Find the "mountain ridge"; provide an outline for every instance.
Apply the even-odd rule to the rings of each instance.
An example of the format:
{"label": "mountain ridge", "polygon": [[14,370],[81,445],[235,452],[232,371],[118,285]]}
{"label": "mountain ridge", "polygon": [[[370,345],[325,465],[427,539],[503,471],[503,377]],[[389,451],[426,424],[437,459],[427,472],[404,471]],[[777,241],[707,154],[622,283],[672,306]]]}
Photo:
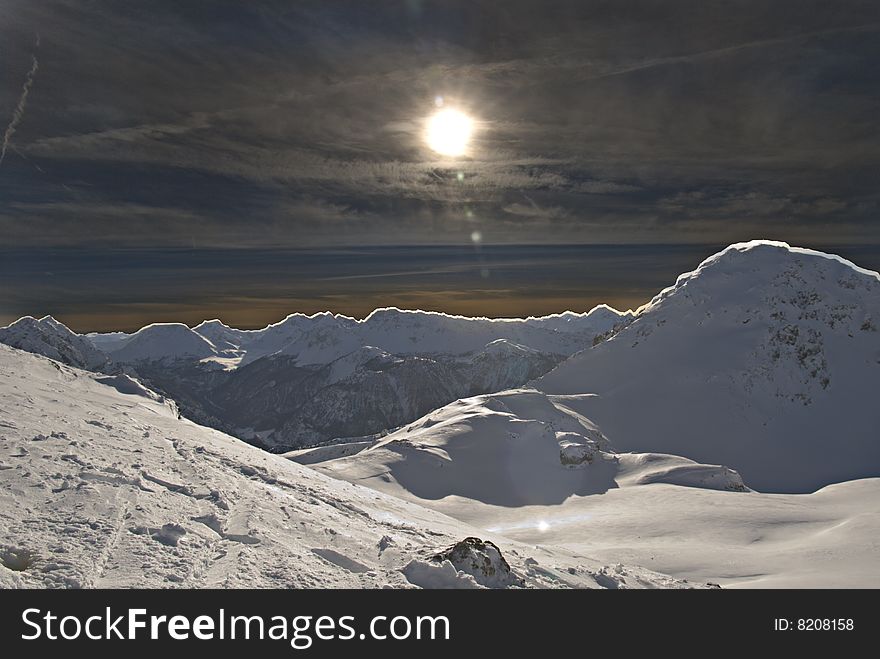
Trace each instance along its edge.
{"label": "mountain ridge", "polygon": [[[705,462],[738,464],[737,442],[755,443],[775,432],[793,449],[795,428],[806,438],[819,426],[836,435],[832,425],[812,424],[811,416],[844,419],[835,409],[848,410],[854,419],[870,418],[867,392],[877,384],[872,362],[880,362],[878,285],[880,275],[836,256],[775,241],[736,243],[705,259],[634,312],[622,313],[603,304],[586,311],[520,319],[475,318],[391,307],[378,308],[362,319],[331,313],[293,314],[260,330],[237,330],[214,318],[195,325],[156,323],[130,334],[76,336],[57,321],[45,322],[53,340],[32,342],[31,349],[84,365],[75,349],[57,350],[65,338],[102,347],[109,358],[101,368],[123,371],[179,401],[183,414],[278,452],[337,439],[389,431],[457,398],[527,385],[555,394],[599,393],[582,404],[613,434],[620,450],[656,451],[647,438],[663,434],[665,451]],[[750,469],[743,476],[760,487],[809,488],[852,475],[847,469],[830,468],[808,481],[792,476],[782,485]],[[712,428],[712,416],[752,439],[734,439]],[[867,422],[856,429],[857,444],[867,445]],[[364,419],[360,425],[330,423],[332,419]],[[698,440],[695,428],[724,439]],[[657,425],[636,422],[640,417],[655,417]],[[853,459],[834,456],[826,462],[850,463]],[[781,465],[787,452],[780,450],[773,459]],[[9,335],[16,325],[0,330]]]}
{"label": "mountain ridge", "polygon": [[[632,322],[591,348],[578,353],[529,384],[549,394],[594,393],[579,410],[604,428],[622,450],[656,450],[683,455],[697,461],[722,462],[738,469],[752,486],[773,491],[810,491],[833,482],[877,474],[880,463],[880,444],[873,439],[880,420],[870,392],[880,386],[880,342],[877,328],[880,315],[880,275],[833,256],[768,240],[736,244],[709,258],[640,308]],[[804,451],[803,465],[791,471],[785,468],[790,457]]]}

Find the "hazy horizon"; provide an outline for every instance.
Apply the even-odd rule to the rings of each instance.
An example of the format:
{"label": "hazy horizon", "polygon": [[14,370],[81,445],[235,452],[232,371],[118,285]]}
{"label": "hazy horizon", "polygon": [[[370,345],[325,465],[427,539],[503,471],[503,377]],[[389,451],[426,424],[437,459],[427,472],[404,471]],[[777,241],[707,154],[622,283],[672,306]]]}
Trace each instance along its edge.
{"label": "hazy horizon", "polygon": [[[0,250],[0,324],[7,324],[24,315],[52,315],[76,331],[132,331],[152,322],[182,322],[191,326],[213,317],[241,329],[258,329],[294,313],[332,312],[362,318],[376,308],[392,306],[472,316],[505,317],[537,316],[568,311],[583,312],[603,303],[623,311],[634,309],[726,245],[486,245],[466,247],[448,246],[385,246],[340,249],[260,250],[122,249]],[[880,245],[825,246],[798,245],[832,252],[868,269],[880,270]]]}

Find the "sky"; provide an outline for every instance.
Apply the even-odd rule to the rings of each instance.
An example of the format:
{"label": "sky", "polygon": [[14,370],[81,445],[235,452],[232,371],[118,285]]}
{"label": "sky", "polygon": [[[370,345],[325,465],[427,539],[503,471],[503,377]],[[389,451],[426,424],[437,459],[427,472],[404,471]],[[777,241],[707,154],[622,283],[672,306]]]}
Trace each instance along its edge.
{"label": "sky", "polygon": [[[22,315],[52,313],[78,329],[130,329],[148,322],[218,317],[250,328],[295,312],[324,310],[363,316],[373,306],[397,305],[497,316],[583,310],[599,302],[635,307],[721,246],[746,239],[767,238],[848,254],[864,267],[879,268],[880,80],[880,6],[877,2],[632,0],[292,2],[268,1],[0,0],[0,323]],[[473,118],[473,139],[463,157],[439,156],[425,142],[425,122],[438,108],[438,101]]]}

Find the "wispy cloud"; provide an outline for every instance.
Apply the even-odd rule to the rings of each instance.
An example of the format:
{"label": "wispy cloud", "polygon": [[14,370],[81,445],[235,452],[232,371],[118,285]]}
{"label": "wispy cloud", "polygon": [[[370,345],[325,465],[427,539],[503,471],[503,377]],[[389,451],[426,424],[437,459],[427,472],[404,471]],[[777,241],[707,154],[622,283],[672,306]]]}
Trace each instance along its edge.
{"label": "wispy cloud", "polygon": [[748,41],[718,48],[714,48],[681,55],[651,58],[588,75],[581,79],[599,79],[625,75],[663,66],[697,62],[703,60],[725,57],[735,55],[744,51],[762,49],[783,45],[794,44],[821,37],[834,36],[855,33],[867,33],[880,31],[880,22],[861,24],[801,32],[775,37]]}
{"label": "wispy cloud", "polygon": [[[85,9],[76,0],[55,0],[50,4],[11,0],[0,27],[3,43],[28,43],[37,25],[44,36],[38,96],[28,104],[26,129],[11,144],[31,161],[6,160],[0,185],[0,219],[6,227],[24,217],[5,238],[23,243],[101,241],[105,229],[129,241],[192,244],[192,235],[206,243],[251,244],[255,241],[320,244],[402,242],[468,244],[475,229],[489,242],[688,240],[727,237],[736,213],[791,231],[800,222],[816,232],[820,221],[868,225],[880,148],[878,85],[880,5],[854,2],[844,13],[832,0],[742,0],[733,19],[712,3],[634,0],[625,4],[585,0],[561,0],[549,8],[524,0],[420,3],[418,12],[392,2],[365,13],[357,1],[218,3],[207,22],[173,0],[128,7],[102,0]],[[443,161],[425,147],[422,128],[438,94],[475,116],[477,127],[469,158]],[[25,110],[36,69],[8,107],[19,107],[7,132],[7,145]],[[144,230],[152,221],[164,231]]]}

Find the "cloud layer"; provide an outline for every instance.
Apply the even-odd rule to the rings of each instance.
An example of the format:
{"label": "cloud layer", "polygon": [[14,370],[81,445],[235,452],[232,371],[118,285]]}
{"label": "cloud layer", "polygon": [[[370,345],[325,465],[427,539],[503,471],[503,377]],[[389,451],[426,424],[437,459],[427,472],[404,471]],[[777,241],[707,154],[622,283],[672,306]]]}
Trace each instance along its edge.
{"label": "cloud layer", "polygon": [[[0,4],[0,37],[7,76],[0,77],[0,116],[9,118],[0,177],[0,320],[23,314],[57,314],[81,329],[132,327],[153,320],[197,321],[212,315],[254,327],[296,311],[332,310],[361,316],[377,305],[417,306],[454,312],[513,315],[588,308],[598,302],[635,307],[721,245],[759,237],[843,252],[869,268],[879,266],[877,249],[855,254],[845,245],[880,245],[878,174],[880,163],[880,5],[874,0],[688,0],[383,0],[253,0],[150,0],[6,0]],[[424,127],[437,98],[474,116],[477,131],[468,158],[444,161],[425,146]],[[627,244],[632,253],[586,251],[573,256],[564,245]],[[638,246],[688,244],[679,250]]]}
{"label": "cloud layer", "polygon": [[[0,175],[0,228],[9,244],[239,246],[466,243],[477,230],[486,242],[724,242],[758,235],[814,244],[877,239],[880,90],[880,10],[874,2],[575,2],[303,2],[96,2],[12,0],[0,7],[0,30],[11,71],[28,70],[35,30],[42,35],[39,87],[34,89]],[[443,162],[425,148],[422,127],[437,95],[476,116],[478,129],[471,158]],[[0,88],[0,108],[16,109],[22,83],[6,80]]]}

